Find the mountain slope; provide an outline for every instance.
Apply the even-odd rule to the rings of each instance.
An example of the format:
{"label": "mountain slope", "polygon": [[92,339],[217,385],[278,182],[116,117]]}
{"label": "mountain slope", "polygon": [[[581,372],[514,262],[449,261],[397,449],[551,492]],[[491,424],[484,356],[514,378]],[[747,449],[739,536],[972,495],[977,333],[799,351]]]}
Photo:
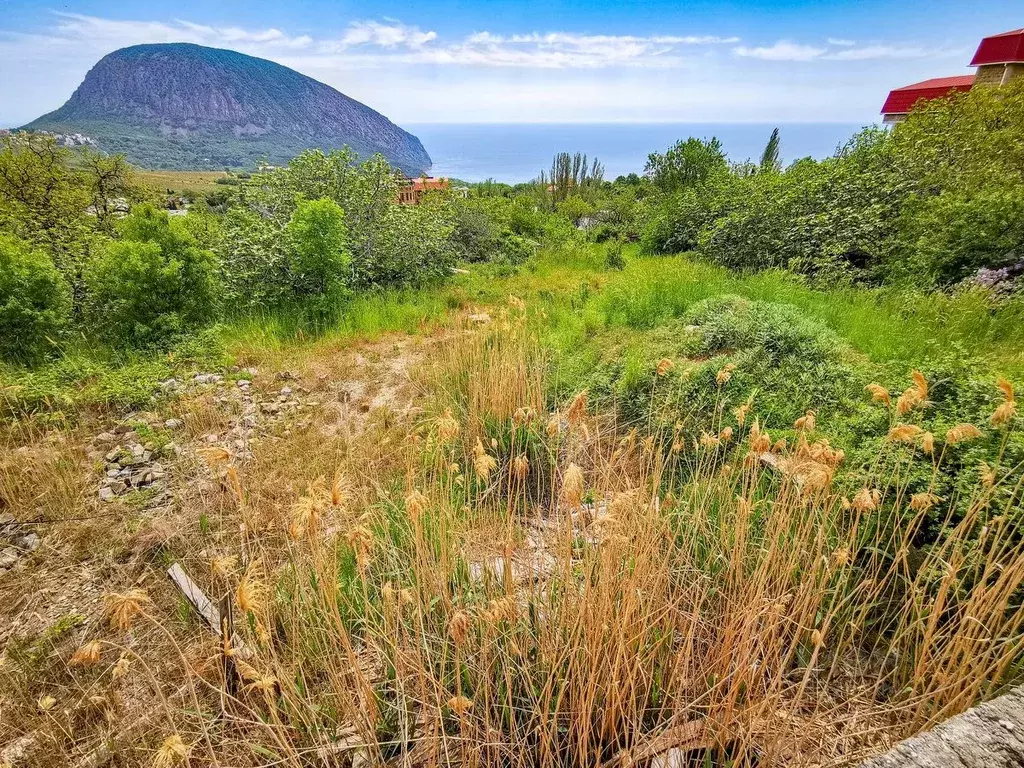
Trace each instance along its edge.
{"label": "mountain slope", "polygon": [[131,46],[109,53],[94,66],[64,106],[27,124],[24,129],[83,133],[95,138],[107,152],[124,152],[130,161],[148,167],[203,168],[246,167],[265,157],[270,163],[281,164],[308,147],[335,148],[348,145],[365,158],[378,151],[410,175],[429,169],[432,162],[419,140],[374,110],[324,84],[281,65],[233,51],[180,43]]}

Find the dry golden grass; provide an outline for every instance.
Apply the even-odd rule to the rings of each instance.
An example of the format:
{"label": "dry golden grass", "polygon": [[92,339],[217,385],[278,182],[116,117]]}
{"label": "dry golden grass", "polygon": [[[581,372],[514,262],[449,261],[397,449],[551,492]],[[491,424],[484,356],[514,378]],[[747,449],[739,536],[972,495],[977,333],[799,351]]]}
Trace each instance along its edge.
{"label": "dry golden grass", "polygon": [[213,191],[220,188],[231,189],[230,187],[217,184],[216,179],[228,176],[222,171],[193,171],[171,170],[136,170],[135,175],[138,183],[158,193],[164,193],[168,191],[179,192],[187,190],[202,192]]}
{"label": "dry golden grass", "polygon": [[[92,751],[111,733],[120,765],[266,765],[353,764],[505,766],[642,765],[671,747],[706,765],[849,765],[994,693],[1020,662],[1024,554],[1014,512],[1020,500],[1005,476],[984,476],[963,519],[951,520],[938,546],[922,552],[913,543],[925,519],[952,501],[905,490],[908,452],[925,438],[914,419],[928,393],[915,380],[908,408],[893,413],[892,437],[862,489],[847,498],[837,490],[844,456],[812,436],[816,415],[802,416],[793,445],[773,441],[754,404],[723,415],[714,432],[691,435],[683,424],[666,434],[621,428],[609,414],[593,413],[586,393],[552,407],[544,400],[550,368],[519,305],[485,328],[457,330],[437,342],[412,376],[421,411],[371,413],[361,431],[337,431],[329,408],[257,445],[246,462],[225,451],[181,465],[190,480],[174,513],[178,532],[158,557],[137,555],[111,579],[105,625],[91,621],[32,661],[8,649],[5,727],[43,739],[42,764],[66,763]],[[223,677],[223,644],[186,614],[170,586],[151,576],[173,556],[215,598],[231,596],[239,641],[228,652],[239,680],[231,693]],[[208,402],[194,402],[194,435],[219,418]],[[973,440],[974,432],[961,428],[946,441]],[[995,428],[1012,429],[1014,414],[1003,414]]]}

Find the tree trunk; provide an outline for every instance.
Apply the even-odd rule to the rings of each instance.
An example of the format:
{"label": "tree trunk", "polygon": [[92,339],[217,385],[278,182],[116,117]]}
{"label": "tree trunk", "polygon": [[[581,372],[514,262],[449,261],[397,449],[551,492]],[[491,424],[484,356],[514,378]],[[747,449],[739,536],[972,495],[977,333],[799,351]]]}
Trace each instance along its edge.
{"label": "tree trunk", "polygon": [[994,700],[984,703],[946,721],[929,731],[900,742],[888,752],[862,763],[861,768],[1007,768],[1024,765],[1024,685]]}

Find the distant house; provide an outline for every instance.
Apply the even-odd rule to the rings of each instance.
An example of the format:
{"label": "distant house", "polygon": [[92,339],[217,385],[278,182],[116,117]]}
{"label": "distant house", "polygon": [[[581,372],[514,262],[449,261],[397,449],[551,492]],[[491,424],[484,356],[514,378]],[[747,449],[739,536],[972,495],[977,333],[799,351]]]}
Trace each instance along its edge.
{"label": "distant house", "polygon": [[889,94],[882,108],[883,123],[895,123],[901,121],[918,102],[948,97],[951,93],[969,91],[972,87],[986,85],[997,86],[1005,84],[1015,77],[1024,74],[1024,29],[1019,29],[983,38],[969,66],[978,68],[974,74],[934,78],[892,90]]}
{"label": "distant house", "polygon": [[447,191],[450,187],[450,180],[446,178],[422,177],[410,179],[400,175],[399,180],[398,203],[404,205],[419,205],[427,192],[434,191]]}

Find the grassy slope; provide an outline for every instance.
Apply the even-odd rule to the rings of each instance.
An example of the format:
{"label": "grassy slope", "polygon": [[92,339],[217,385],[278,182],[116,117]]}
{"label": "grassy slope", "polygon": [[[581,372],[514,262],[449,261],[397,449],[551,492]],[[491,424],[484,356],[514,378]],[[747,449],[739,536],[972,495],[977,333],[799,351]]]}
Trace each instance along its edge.
{"label": "grassy slope", "polygon": [[171,356],[138,354],[120,356],[84,347],[72,350],[63,361],[32,373],[3,369],[0,381],[22,389],[6,391],[7,397],[25,397],[37,406],[109,403],[128,407],[158,379],[221,362],[221,351],[241,362],[267,356],[284,359],[359,338],[372,338],[389,331],[407,331],[442,322],[453,309],[501,304],[512,294],[545,309],[544,338],[566,365],[566,373],[598,363],[601,347],[639,348],[651,340],[650,330],[682,314],[702,300],[727,293],[755,300],[792,305],[802,314],[829,327],[859,353],[901,377],[935,359],[970,356],[991,373],[1019,380],[1024,371],[1024,308],[1015,302],[994,310],[977,294],[956,296],[853,288],[827,291],[811,288],[783,273],[740,275],[681,256],[671,258],[630,255],[625,271],[606,271],[602,246],[588,245],[549,250],[511,276],[481,265],[441,286],[356,298],[331,328],[310,331],[292,317],[273,315],[228,321],[207,339]]}

